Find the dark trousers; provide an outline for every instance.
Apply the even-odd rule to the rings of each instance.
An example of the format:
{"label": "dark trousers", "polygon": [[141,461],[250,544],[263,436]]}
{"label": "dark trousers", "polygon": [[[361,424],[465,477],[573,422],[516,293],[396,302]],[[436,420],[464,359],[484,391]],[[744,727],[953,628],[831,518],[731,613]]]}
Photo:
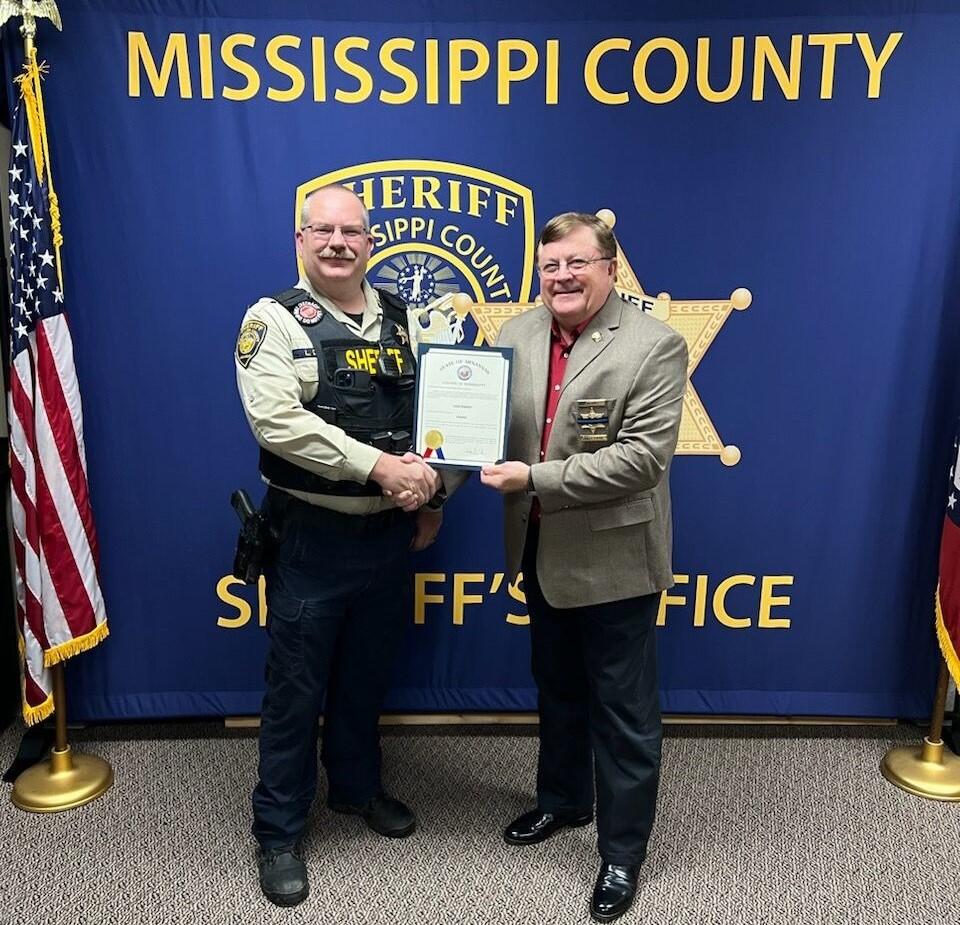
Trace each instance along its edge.
{"label": "dark trousers", "polygon": [[280,545],[265,575],[270,644],[266,668],[266,689],[261,713],[259,781],[253,793],[254,835],[264,850],[292,846],[301,836],[316,789],[318,722],[323,709],[324,729],[321,757],[327,774],[329,803],[363,804],[380,790],[379,714],[389,681],[392,663],[408,617],[410,601],[409,545],[413,535],[413,518],[398,511],[365,516],[338,514],[292,499],[283,515]]}
{"label": "dark trousers", "polygon": [[540,742],[537,784],[538,807],[552,813],[586,813],[594,807],[594,775],[596,780],[596,812],[599,854],[608,863],[627,865],[642,864],[654,820],[662,744],[654,627],[660,594],[654,594],[592,606],[563,609],[553,608],[544,600],[536,574],[537,524],[530,527],[523,559],[524,584],[530,617],[532,668],[539,694]]}

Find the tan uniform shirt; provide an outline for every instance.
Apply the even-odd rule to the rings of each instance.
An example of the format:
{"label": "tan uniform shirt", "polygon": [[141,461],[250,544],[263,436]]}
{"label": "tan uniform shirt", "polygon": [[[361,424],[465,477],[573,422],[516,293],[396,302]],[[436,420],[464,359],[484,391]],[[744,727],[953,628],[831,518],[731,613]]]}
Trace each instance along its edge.
{"label": "tan uniform shirt", "polygon": [[[357,440],[303,407],[318,392],[318,365],[315,357],[293,358],[294,349],[313,347],[308,336],[290,311],[272,299],[264,298],[249,308],[244,317],[235,353],[235,363],[238,387],[245,414],[257,442],[271,452],[303,468],[331,480],[345,479],[364,483],[382,452]],[[362,282],[366,305],[359,326],[328,299],[318,294],[304,277],[296,284],[351,332],[372,343],[379,340],[382,312],[378,295],[367,282]],[[345,497],[286,490],[293,496],[325,508],[353,514],[367,514],[392,507],[391,502],[379,496]]]}

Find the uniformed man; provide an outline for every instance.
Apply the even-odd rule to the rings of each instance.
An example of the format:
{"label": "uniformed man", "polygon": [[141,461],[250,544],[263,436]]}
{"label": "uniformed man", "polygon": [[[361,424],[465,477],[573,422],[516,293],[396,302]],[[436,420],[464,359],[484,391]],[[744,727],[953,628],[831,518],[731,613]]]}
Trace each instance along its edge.
{"label": "uniformed man", "polygon": [[296,287],[252,305],[243,319],[235,353],[238,387],[247,419],[260,448],[260,471],[268,486],[265,510],[280,539],[266,569],[269,645],[260,732],[259,781],[253,793],[254,833],[259,845],[259,878],[262,891],[272,903],[291,907],[308,896],[307,870],[297,850],[316,788],[318,717],[324,707],[322,759],[328,780],[328,807],[337,812],[359,815],[372,830],[389,837],[405,837],[415,829],[415,815],[406,805],[382,792],[378,719],[394,654],[406,620],[410,581],[408,553],[432,543],[440,525],[439,498],[439,475],[409,450],[412,423],[414,368],[402,301],[367,284],[364,273],[373,247],[368,214],[359,198],[345,187],[329,186],[311,192],[304,203],[295,242],[304,272]]}

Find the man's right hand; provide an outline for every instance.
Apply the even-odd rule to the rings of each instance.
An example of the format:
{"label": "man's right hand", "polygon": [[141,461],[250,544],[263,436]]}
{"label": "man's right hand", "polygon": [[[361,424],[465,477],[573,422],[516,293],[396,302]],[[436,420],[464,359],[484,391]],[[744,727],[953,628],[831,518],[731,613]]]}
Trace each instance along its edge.
{"label": "man's right hand", "polygon": [[441,481],[439,473],[427,464],[416,454],[409,452],[399,456],[382,453],[370,474],[370,478],[381,486],[385,496],[393,498],[396,504],[406,511],[414,511],[428,501],[440,489]]}

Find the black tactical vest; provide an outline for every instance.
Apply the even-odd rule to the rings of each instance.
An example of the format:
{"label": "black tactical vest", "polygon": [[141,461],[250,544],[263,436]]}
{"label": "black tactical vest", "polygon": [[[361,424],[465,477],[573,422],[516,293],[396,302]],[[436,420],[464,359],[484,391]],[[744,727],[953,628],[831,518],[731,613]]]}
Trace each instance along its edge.
{"label": "black tactical vest", "polygon": [[[318,390],[314,399],[304,404],[306,409],[345,431],[350,437],[388,452],[403,452],[411,448],[414,400],[415,362],[410,348],[405,304],[395,296],[377,289],[382,311],[382,324],[378,343],[366,341],[326,311],[305,290],[293,288],[273,297],[291,312],[311,341],[312,347],[294,349],[293,358],[315,357],[318,365]],[[348,480],[328,480],[260,447],[260,472],[274,485],[304,492],[352,497],[381,495],[381,487],[370,481],[363,484]]]}

